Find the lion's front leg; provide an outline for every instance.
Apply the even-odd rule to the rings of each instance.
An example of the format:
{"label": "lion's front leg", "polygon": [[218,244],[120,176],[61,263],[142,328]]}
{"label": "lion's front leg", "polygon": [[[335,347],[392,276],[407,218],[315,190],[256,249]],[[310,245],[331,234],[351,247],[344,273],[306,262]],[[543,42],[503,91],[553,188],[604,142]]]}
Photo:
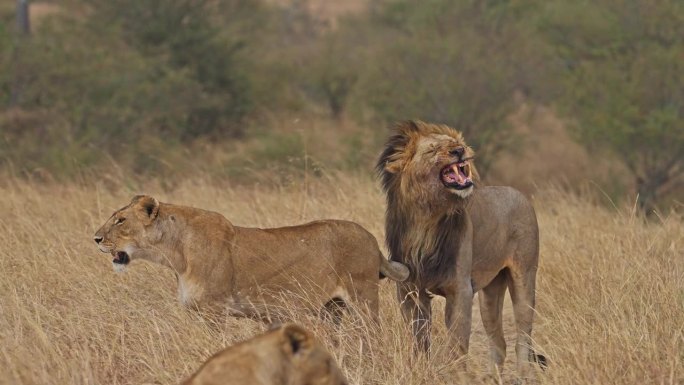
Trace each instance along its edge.
{"label": "lion's front leg", "polygon": [[469,344],[469,339],[471,331],[472,305],[474,293],[472,287],[469,282],[460,286],[455,289],[446,291],[445,321],[448,332],[451,339],[451,345],[460,357],[468,352]]}
{"label": "lion's front leg", "polygon": [[465,230],[461,238],[457,247],[458,253],[456,256],[455,276],[452,282],[445,287],[443,289],[446,300],[445,315],[446,326],[452,341],[452,346],[459,355],[465,355],[468,351],[471,328],[473,294],[473,288],[471,280],[472,270],[472,237],[473,233],[472,224],[469,217],[465,216]]}
{"label": "lion's front leg", "polygon": [[430,345],[431,315],[431,295],[424,290],[412,288],[404,284],[397,284],[397,292],[403,317],[405,321],[411,324],[414,337],[416,350],[429,353]]}

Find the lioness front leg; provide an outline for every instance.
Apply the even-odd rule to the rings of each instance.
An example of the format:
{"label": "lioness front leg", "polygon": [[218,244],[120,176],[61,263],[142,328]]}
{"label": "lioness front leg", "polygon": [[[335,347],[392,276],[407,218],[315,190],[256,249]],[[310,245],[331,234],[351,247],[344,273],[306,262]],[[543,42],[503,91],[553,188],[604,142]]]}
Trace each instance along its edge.
{"label": "lioness front leg", "polygon": [[397,290],[398,298],[403,317],[405,321],[411,324],[414,337],[415,347],[417,351],[429,353],[430,345],[431,314],[431,295],[424,290],[416,289],[411,290],[407,285],[397,284]]}

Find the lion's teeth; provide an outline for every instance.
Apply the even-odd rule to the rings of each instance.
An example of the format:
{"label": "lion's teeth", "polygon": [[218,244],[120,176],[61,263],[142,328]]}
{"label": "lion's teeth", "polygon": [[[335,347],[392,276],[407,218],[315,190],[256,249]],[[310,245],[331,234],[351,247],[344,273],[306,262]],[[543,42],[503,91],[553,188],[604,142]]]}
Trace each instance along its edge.
{"label": "lion's teeth", "polygon": [[456,164],[452,166],[452,169],[454,173],[456,178],[456,182],[461,183],[461,182],[463,178],[461,173],[459,169],[459,165],[457,164]]}

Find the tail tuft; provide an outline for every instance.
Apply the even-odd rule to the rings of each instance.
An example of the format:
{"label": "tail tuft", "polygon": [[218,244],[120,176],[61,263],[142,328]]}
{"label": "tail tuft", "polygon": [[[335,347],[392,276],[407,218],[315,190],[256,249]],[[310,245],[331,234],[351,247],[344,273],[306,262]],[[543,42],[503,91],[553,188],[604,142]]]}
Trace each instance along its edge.
{"label": "tail tuft", "polygon": [[410,272],[407,266],[401,263],[394,261],[388,261],[381,256],[382,260],[379,277],[381,279],[386,277],[390,279],[398,282],[402,282],[407,280],[410,274]]}

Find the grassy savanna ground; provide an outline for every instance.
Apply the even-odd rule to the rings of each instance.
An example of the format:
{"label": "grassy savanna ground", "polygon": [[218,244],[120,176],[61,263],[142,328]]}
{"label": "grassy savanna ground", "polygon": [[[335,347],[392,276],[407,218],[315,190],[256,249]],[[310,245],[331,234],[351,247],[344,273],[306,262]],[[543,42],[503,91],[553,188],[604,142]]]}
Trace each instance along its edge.
{"label": "grassy savanna ground", "polygon": [[[213,209],[227,216],[236,225],[268,227],[299,223],[320,218],[342,218],[359,222],[382,240],[384,202],[376,181],[366,175],[329,174],[279,187],[219,186],[198,178],[165,190],[155,185],[98,184],[40,185],[9,178],[0,189],[0,383],[51,384],[173,384],[186,377],[215,351],[265,329],[262,324],[249,320],[227,319],[218,329],[176,303],[176,283],[172,271],[141,261],[133,262],[125,274],[113,273],[109,256],[99,252],[92,240],[93,232],[116,210],[138,192],[152,193],[162,201]],[[541,228],[541,257],[538,278],[538,311],[533,336],[537,349],[550,359],[549,371],[535,374],[540,384],[684,384],[684,225],[681,217],[673,216],[647,222],[632,214],[629,207],[608,209],[588,198],[578,198],[552,190],[542,190],[533,197]],[[446,345],[441,300],[435,300],[436,319],[432,363],[412,359],[411,344],[394,299],[392,283],[381,284],[381,329],[373,331],[357,320],[349,319],[338,332],[310,316],[297,316],[297,321],[311,328],[323,340],[340,363],[351,384],[494,383],[488,375],[488,352],[476,305],[473,311],[474,329],[466,369],[454,362]],[[514,372],[514,325],[508,298],[504,318],[508,349],[504,382],[512,382]],[[360,358],[361,337],[369,333],[376,346]]]}

